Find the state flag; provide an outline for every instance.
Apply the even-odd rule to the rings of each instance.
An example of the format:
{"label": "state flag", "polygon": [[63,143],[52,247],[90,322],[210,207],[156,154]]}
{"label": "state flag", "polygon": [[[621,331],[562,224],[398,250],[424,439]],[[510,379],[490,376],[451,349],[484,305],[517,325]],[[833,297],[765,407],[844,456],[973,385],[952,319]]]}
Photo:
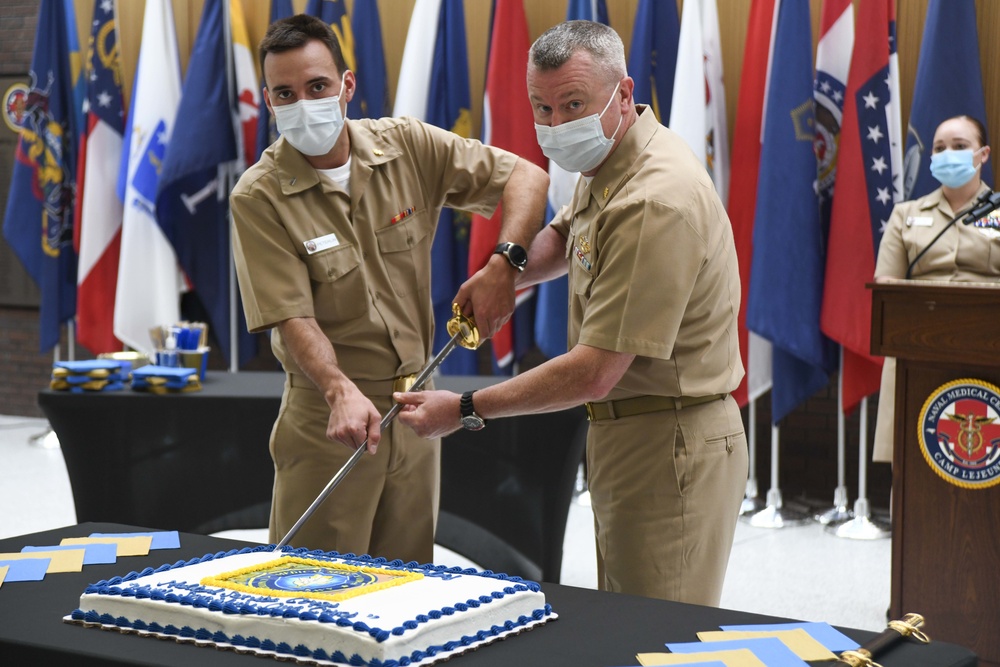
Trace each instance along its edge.
{"label": "state flag", "polygon": [[895,0],[869,0],[859,5],[856,36],[848,79],[838,160],[836,188],[833,200],[822,305],[821,324],[823,332],[842,346],[842,400],[845,412],[851,411],[861,400],[879,389],[882,359],[870,356],[871,294],[865,284],[872,282],[879,243],[894,205],[902,196],[901,166],[902,162],[898,75],[895,34]]}

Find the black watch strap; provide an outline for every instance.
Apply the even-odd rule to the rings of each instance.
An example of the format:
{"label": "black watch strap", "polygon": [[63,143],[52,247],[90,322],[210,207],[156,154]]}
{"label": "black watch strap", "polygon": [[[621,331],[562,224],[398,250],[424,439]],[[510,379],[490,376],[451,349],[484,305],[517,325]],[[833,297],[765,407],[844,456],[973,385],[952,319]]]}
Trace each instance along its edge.
{"label": "black watch strap", "polygon": [[460,400],[460,413],[461,417],[474,417],[480,419],[485,426],[488,421],[475,413],[473,401],[473,396],[475,390],[471,391],[467,391],[462,394]]}

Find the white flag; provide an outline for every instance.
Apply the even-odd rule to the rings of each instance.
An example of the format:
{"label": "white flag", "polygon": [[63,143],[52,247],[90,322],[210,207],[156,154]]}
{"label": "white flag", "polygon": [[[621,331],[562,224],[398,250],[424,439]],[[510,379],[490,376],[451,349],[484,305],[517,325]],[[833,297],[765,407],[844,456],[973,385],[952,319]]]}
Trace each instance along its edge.
{"label": "white flag", "polygon": [[181,77],[172,8],[169,0],[146,0],[140,51],[126,136],[128,140],[122,160],[127,162],[121,249],[114,318],[114,333],[123,343],[136,350],[149,354],[156,352],[149,332],[154,327],[174,324],[179,318],[179,295],[185,285],[173,248],[157,221],[154,208],[160,171],[181,95]]}
{"label": "white flag", "polygon": [[723,202],[728,201],[729,164],[727,120],[717,6],[715,0],[687,0],[683,5],[669,127],[682,136],[709,172]]}
{"label": "white flag", "polygon": [[404,49],[393,112],[394,116],[410,116],[422,120],[426,118],[435,40],[437,33],[441,0],[416,0],[411,17]]}

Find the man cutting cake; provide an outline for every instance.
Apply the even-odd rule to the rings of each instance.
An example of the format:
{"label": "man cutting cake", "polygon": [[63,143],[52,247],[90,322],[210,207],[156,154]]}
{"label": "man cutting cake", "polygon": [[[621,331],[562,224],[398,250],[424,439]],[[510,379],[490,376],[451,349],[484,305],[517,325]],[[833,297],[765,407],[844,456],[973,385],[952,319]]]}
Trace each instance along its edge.
{"label": "man cutting cake", "polygon": [[595,520],[600,589],[709,605],[718,605],[748,471],[747,445],[739,409],[731,395],[744,374],[736,340],[740,287],[732,230],[726,212],[705,169],[680,137],[658,123],[651,108],[634,105],[621,39],[610,27],[587,21],[569,21],[547,31],[530,47],[527,83],[539,144],[547,157],[568,171],[582,173],[572,200],[535,239],[517,283],[520,288],[569,273],[569,352],[502,383],[462,395],[431,391],[394,394],[406,407],[397,418],[426,437],[439,437],[460,428],[489,428],[489,420],[520,414],[554,411],[586,403],[591,420],[587,445],[588,480]]}
{"label": "man cutting cake", "polygon": [[242,177],[231,195],[235,263],[247,321],[251,332],[272,330],[272,348],[287,375],[280,409],[269,444],[276,471],[269,531],[272,542],[282,538],[357,447],[367,440],[369,450],[331,499],[318,508],[295,536],[295,545],[431,563],[439,492],[440,441],[420,438],[398,423],[380,432],[380,414],[390,410],[392,392],[430,359],[434,325],[430,294],[430,251],[440,211],[444,205],[490,216],[502,199],[504,214],[500,238],[502,250],[460,288],[455,300],[467,316],[474,313],[481,336],[490,337],[509,317],[514,305],[514,279],[523,258],[510,250],[526,247],[542,223],[548,179],[544,171],[512,154],[408,118],[344,121],[345,108],[357,89],[354,74],[348,70],[334,32],[321,20],[301,14],[271,24],[259,48],[265,99],[282,135]]}

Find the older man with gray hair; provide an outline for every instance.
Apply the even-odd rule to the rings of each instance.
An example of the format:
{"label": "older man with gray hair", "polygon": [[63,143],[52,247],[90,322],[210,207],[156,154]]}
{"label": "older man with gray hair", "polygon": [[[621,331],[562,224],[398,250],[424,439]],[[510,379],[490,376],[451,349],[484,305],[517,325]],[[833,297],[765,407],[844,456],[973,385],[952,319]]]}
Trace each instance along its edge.
{"label": "older man with gray hair", "polygon": [[402,393],[394,396],[407,406],[398,418],[424,436],[443,435],[460,427],[481,428],[488,420],[520,414],[552,411],[586,403],[589,419],[587,465],[597,541],[598,585],[600,589],[701,604],[718,605],[747,475],[747,445],[739,409],[731,395],[744,374],[737,343],[737,316],[740,300],[738,268],[730,222],[705,168],[680,137],[658,123],[652,108],[634,104],[621,40],[611,28],[589,21],[567,21],[548,30],[530,48],[527,85],[539,143],[547,157],[566,170],[582,173],[572,200],[536,238],[517,285],[526,286],[569,273],[569,352],[502,383],[460,396],[447,392]]}

